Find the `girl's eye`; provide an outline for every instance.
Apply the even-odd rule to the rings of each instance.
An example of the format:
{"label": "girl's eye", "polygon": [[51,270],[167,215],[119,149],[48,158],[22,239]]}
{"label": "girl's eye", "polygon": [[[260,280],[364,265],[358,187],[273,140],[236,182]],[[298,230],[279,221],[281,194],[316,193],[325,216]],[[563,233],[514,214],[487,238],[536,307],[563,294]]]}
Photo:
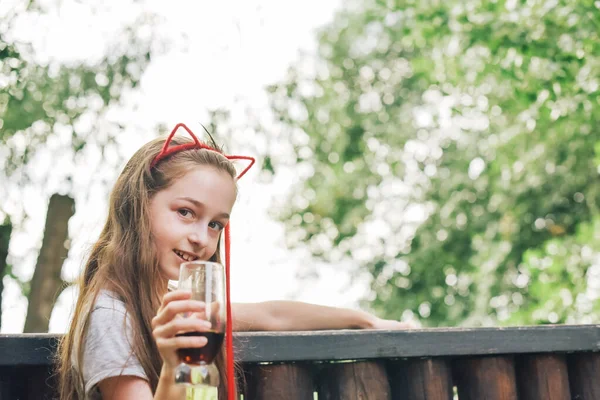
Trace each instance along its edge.
{"label": "girl's eye", "polygon": [[219,231],[222,231],[220,230],[224,229],[224,225],[219,222],[211,222],[209,225],[210,228],[215,229]]}
{"label": "girl's eye", "polygon": [[176,211],[183,217],[188,217],[192,216],[192,214],[191,210],[183,208]]}

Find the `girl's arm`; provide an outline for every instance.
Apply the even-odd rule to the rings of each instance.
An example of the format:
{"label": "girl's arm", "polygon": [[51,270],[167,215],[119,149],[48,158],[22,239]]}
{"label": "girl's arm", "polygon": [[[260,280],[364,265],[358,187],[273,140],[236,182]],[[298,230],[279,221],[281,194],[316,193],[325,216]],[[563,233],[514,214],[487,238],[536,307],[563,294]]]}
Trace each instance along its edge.
{"label": "girl's arm", "polygon": [[391,320],[381,319],[363,311],[344,308],[329,307],[294,301],[270,301],[258,303],[232,303],[233,330],[240,331],[293,331],[339,329],[404,329],[414,327],[414,325]]}
{"label": "girl's arm", "polygon": [[[123,400],[135,398],[142,400],[152,400],[153,398],[152,392],[149,383],[145,380],[136,376],[115,376],[103,380],[98,383],[99,388],[103,399],[116,400]],[[182,399],[184,397],[178,397]]]}
{"label": "girl's arm", "polygon": [[145,380],[136,376],[118,376],[105,379],[98,384],[103,399],[118,400],[127,400],[131,399],[146,400],[171,399],[185,399],[186,392],[183,385],[174,385],[175,376],[173,371],[164,368],[162,369],[156,393],[153,397],[149,383]]}

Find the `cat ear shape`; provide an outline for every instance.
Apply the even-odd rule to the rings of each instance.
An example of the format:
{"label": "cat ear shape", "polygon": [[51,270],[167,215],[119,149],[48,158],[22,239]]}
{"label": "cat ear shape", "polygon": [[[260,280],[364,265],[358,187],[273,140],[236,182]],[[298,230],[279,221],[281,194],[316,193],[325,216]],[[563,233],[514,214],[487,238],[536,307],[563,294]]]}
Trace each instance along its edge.
{"label": "cat ear shape", "polygon": [[[218,153],[222,154],[219,150],[199,141],[195,134],[183,123],[178,123],[173,129],[164,144],[160,152],[151,163],[150,168],[152,168],[161,160],[169,156],[170,155],[183,150],[187,150],[197,148],[202,148],[218,152]],[[180,127],[183,128],[191,137],[193,139],[193,143],[187,143],[174,146],[170,146],[172,139]],[[223,155],[230,160],[245,160],[250,162],[248,166],[243,169],[242,172],[237,175],[236,179],[240,179],[255,163],[255,158],[249,156],[231,155]]]}
{"label": "cat ear shape", "polygon": [[[183,123],[178,123],[173,129],[164,144],[159,154],[155,158],[149,167],[152,168],[161,160],[167,157],[172,154],[176,153],[183,150],[187,150],[195,148],[204,148],[212,150],[217,151],[211,147],[199,141],[195,134]],[[179,128],[183,128],[191,137],[193,139],[193,143],[187,143],[179,145],[174,146],[170,146],[172,139],[178,130]]]}
{"label": "cat ear shape", "polygon": [[255,158],[249,156],[229,155],[225,155],[226,158],[233,161],[234,160],[243,160],[250,161],[249,165],[247,166],[237,175],[236,180],[238,180],[243,177],[254,164],[255,162]]}

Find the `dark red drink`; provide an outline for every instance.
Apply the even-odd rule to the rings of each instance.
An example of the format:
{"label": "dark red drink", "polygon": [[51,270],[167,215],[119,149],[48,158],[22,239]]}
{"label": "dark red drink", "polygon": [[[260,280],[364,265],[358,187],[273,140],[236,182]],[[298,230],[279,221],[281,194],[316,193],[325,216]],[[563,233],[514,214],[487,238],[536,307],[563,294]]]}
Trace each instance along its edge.
{"label": "dark red drink", "polygon": [[184,336],[188,337],[193,336],[207,337],[208,342],[204,347],[198,348],[186,348],[178,349],[178,355],[183,363],[193,365],[197,365],[203,362],[208,364],[212,363],[221,347],[224,337],[224,333],[209,331],[207,332],[189,332],[175,335],[179,337]]}

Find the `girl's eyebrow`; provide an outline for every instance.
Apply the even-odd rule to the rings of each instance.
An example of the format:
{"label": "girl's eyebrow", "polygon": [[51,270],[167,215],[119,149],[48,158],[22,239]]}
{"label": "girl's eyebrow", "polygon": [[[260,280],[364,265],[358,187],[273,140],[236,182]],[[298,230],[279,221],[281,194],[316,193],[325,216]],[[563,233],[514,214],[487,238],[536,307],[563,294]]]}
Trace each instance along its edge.
{"label": "girl's eyebrow", "polygon": [[[199,208],[204,208],[205,206],[203,203],[197,200],[190,197],[180,197],[176,199],[178,200],[182,200],[190,202]],[[216,216],[219,218],[224,218],[229,219],[231,214],[224,212],[221,213]]]}

